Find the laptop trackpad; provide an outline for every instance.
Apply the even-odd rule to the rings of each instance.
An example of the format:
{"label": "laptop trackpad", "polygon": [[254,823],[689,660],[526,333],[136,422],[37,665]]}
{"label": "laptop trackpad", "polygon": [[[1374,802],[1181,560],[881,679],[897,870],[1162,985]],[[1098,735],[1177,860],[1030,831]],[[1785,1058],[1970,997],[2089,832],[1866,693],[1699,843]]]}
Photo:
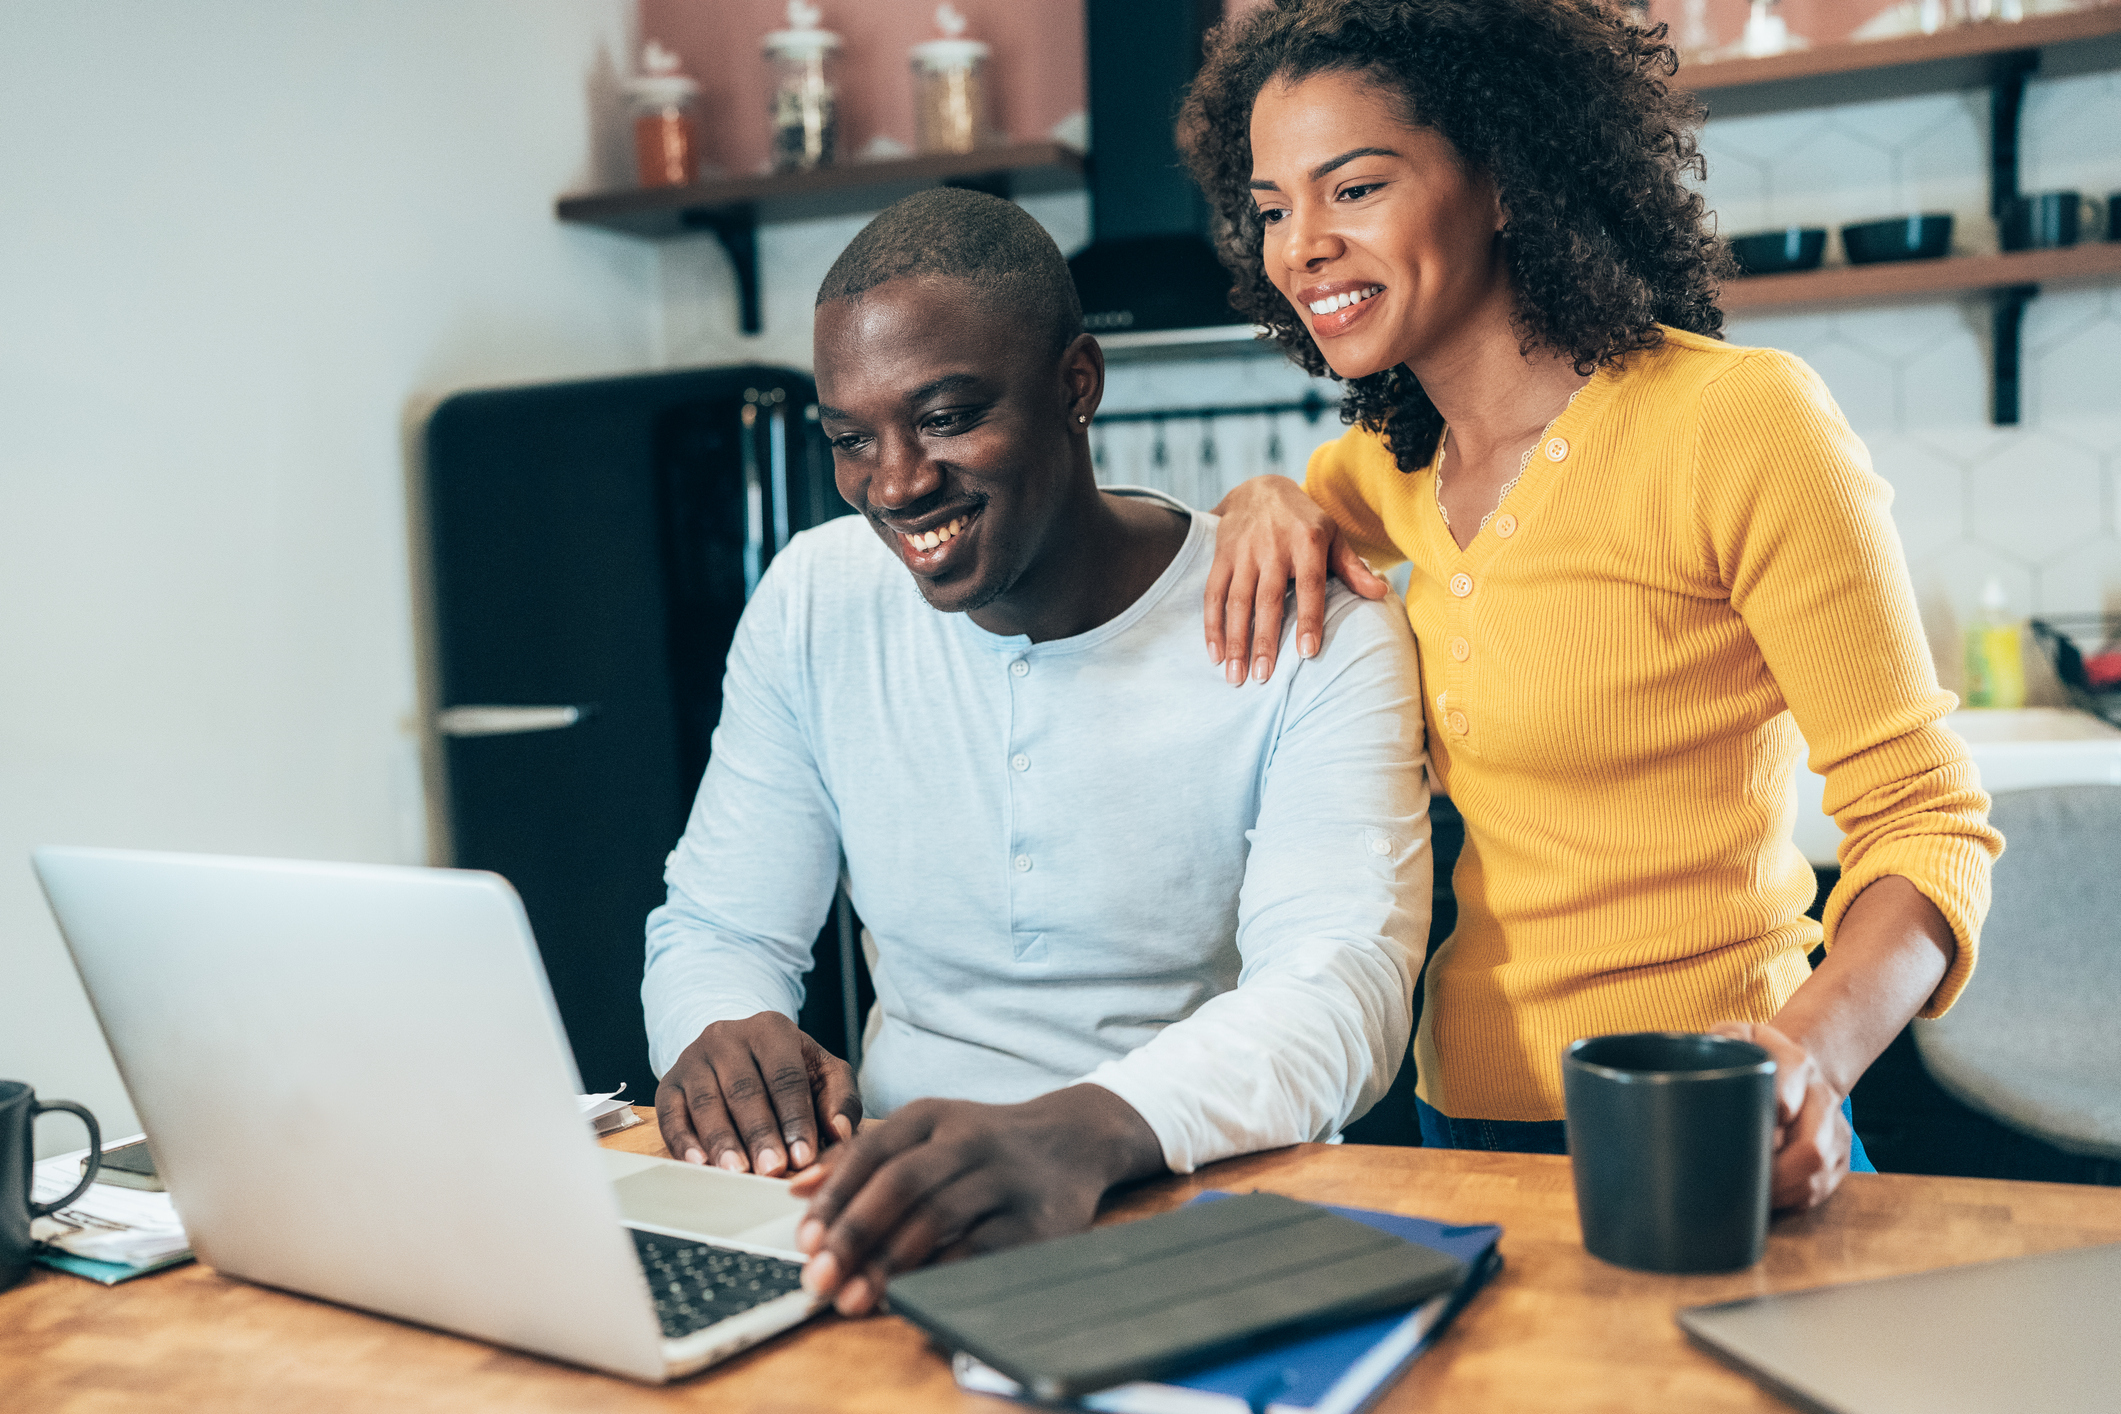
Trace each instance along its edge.
{"label": "laptop trackpad", "polygon": [[623,1220],[705,1238],[733,1239],[751,1245],[794,1251],[795,1229],[807,1204],[788,1195],[785,1182],[704,1167],[664,1161],[614,1180]]}

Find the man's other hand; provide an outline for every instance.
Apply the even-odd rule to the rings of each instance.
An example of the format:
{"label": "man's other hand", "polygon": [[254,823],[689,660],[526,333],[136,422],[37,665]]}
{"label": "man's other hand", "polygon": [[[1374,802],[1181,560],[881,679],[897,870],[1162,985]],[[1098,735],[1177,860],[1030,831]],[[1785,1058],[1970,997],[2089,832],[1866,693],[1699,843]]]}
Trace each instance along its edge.
{"label": "man's other hand", "polygon": [[1089,1225],[1106,1190],[1116,1184],[1165,1171],[1160,1143],[1140,1114],[1114,1093],[1095,1085],[1081,1084],[1012,1106],[928,1098],[905,1106],[794,1180],[790,1192],[812,1200],[798,1231],[798,1246],[809,1258],[802,1277],[806,1289],[831,1297],[845,1316],[874,1310],[889,1276],[935,1259],[948,1260],[1075,1232]]}
{"label": "man's other hand", "polygon": [[851,1067],[825,1050],[781,1013],[766,1011],[741,1020],[717,1022],[707,1027],[668,1069],[655,1095],[662,1137],[671,1155],[681,1160],[771,1176],[808,1169],[826,1146],[852,1137],[861,1118],[861,1104]]}

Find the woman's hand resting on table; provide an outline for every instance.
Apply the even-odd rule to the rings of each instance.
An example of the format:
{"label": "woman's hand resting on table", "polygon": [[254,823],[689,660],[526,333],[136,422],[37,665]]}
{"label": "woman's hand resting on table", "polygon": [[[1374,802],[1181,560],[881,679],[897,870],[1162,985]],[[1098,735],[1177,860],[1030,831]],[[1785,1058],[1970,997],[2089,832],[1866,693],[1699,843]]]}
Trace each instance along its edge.
{"label": "woman's hand resting on table", "polygon": [[1248,666],[1254,681],[1264,682],[1272,676],[1281,638],[1286,592],[1293,580],[1296,592],[1296,648],[1301,657],[1315,656],[1322,642],[1327,576],[1336,576],[1362,597],[1381,599],[1390,587],[1357,555],[1333,520],[1292,479],[1260,475],[1234,488],[1214,511],[1222,518],[1204,599],[1204,633],[1211,659],[1224,666],[1226,679],[1234,686],[1245,682]]}
{"label": "woman's hand resting on table", "polygon": [[1752,1043],[1766,1049],[1776,1064],[1775,1089],[1776,1107],[1771,1202],[1775,1209],[1809,1209],[1825,1201],[1849,1172],[1853,1133],[1841,1107],[1844,1097],[1836,1092],[1807,1048],[1766,1023],[1722,1022],[1710,1027],[1710,1033]]}

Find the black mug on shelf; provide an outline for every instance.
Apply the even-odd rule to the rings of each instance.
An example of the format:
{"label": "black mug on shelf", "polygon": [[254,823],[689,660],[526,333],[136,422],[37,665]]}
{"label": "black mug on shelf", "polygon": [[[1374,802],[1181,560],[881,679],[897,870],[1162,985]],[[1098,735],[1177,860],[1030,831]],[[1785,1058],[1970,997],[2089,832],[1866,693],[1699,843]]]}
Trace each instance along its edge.
{"label": "black mug on shelf", "polygon": [[1705,1034],[1648,1032],[1579,1039],[1562,1053],[1567,1135],[1584,1243],[1592,1255],[1625,1268],[1662,1273],[1719,1272],[1751,1266],[1763,1255],[1771,1192],[1775,1063],[1766,1050],[1749,1042]]}
{"label": "black mug on shelf", "polygon": [[[0,1081],[0,1292],[10,1288],[27,1274],[34,1244],[30,1236],[31,1218],[47,1216],[75,1201],[96,1178],[101,1162],[100,1131],[94,1116],[84,1107],[68,1100],[38,1101],[31,1086],[19,1081]],[[89,1133],[89,1156],[79,1182],[62,1198],[49,1204],[32,1202],[32,1174],[34,1162],[33,1122],[38,1114],[61,1109],[82,1119]]]}
{"label": "black mug on shelf", "polygon": [[2098,232],[2101,214],[2098,202],[2087,200],[2077,191],[2058,191],[2016,197],[2006,206],[2000,220],[2000,244],[2005,251],[2064,248],[2075,245],[2086,232]]}

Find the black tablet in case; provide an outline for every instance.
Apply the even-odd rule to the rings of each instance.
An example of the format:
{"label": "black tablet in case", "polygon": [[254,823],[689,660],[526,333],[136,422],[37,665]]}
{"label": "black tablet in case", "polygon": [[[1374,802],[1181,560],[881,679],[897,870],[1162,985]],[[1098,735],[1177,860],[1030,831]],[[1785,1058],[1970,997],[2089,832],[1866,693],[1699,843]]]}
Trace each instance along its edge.
{"label": "black tablet in case", "polygon": [[889,1305],[952,1350],[963,1350],[1014,1379],[1040,1400],[1062,1400],[1129,1380],[1168,1376],[1239,1353],[1248,1345],[1412,1305],[1454,1287],[1464,1275],[1462,1262],[1307,1203],[1268,1193],[1254,1193],[896,1277],[887,1286]]}

